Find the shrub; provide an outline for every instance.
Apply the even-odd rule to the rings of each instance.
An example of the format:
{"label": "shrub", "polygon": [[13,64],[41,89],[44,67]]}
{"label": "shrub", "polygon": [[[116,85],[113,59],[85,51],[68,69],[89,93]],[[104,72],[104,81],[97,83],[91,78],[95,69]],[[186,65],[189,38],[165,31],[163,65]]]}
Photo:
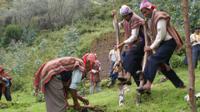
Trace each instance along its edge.
{"label": "shrub", "polygon": [[59,52],[58,56],[60,57],[65,56],[71,56],[76,55],[77,51],[77,50],[76,46],[78,45],[80,36],[78,31],[77,29],[72,27],[72,29],[71,27],[67,33],[66,33],[64,38],[64,42],[63,46]]}
{"label": "shrub", "polygon": [[191,21],[190,22],[191,26],[190,27],[193,32],[195,28],[200,26],[200,18],[199,20],[200,16],[198,13],[199,13],[200,6],[199,8],[200,1],[196,1],[196,3],[190,4],[193,6],[190,7],[190,11],[189,16]]}
{"label": "shrub", "polygon": [[24,85],[26,82],[24,79],[25,78],[20,77],[22,76],[16,75],[15,76],[12,82],[12,91],[25,90],[26,89]]}
{"label": "shrub", "polygon": [[174,68],[183,67],[184,65],[184,61],[183,63],[184,59],[184,56],[182,55],[180,56],[176,54],[174,54],[171,59],[170,62],[170,63],[173,69]]}
{"label": "shrub", "polygon": [[[1,55],[0,56],[0,64],[1,62],[4,66],[5,64],[5,68],[9,68],[9,70],[12,70],[8,73],[13,77],[12,83],[13,81],[12,91],[22,90],[29,89],[25,86],[27,83],[27,81],[30,81],[30,76],[27,75],[29,74],[33,74],[31,73],[32,69],[28,67],[31,66],[33,66],[33,64],[28,64],[32,61],[30,60],[33,55],[31,53],[29,49],[27,49],[27,45],[20,42],[16,42],[18,43],[12,43],[7,47],[7,51],[3,50],[4,49],[0,50]],[[23,80],[26,78],[28,80]]]}
{"label": "shrub", "polygon": [[5,30],[5,35],[4,42],[5,44],[9,44],[11,41],[12,40],[16,41],[21,40],[22,35],[22,31],[23,32],[21,27],[17,25],[11,24],[7,26]]}
{"label": "shrub", "polygon": [[31,24],[32,19],[35,17],[40,17],[36,19],[36,23],[40,23],[38,24],[40,28],[50,29],[59,28],[63,26],[67,23],[68,24],[70,24],[79,19],[82,19],[87,13],[89,9],[90,4],[90,0],[13,0],[12,2],[12,6],[10,9],[10,10],[5,11],[2,15],[6,16],[11,17],[13,23],[14,22],[20,24],[24,25],[22,26],[27,26]]}
{"label": "shrub", "polygon": [[22,38],[21,36],[22,41],[28,43],[26,44],[31,45],[35,39],[36,38],[36,34],[37,34],[35,30],[30,28],[23,28]]}

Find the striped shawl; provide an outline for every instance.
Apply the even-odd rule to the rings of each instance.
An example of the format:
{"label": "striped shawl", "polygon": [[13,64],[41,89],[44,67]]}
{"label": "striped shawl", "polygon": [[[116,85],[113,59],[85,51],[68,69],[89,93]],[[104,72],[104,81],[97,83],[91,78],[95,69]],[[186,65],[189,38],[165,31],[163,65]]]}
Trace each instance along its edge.
{"label": "striped shawl", "polygon": [[61,72],[66,71],[71,71],[78,67],[83,73],[85,69],[84,70],[84,65],[82,60],[74,57],[61,57],[63,58],[58,58],[47,62],[47,63],[42,64],[38,70],[35,74],[34,85],[36,91],[40,90],[41,91],[44,93],[45,91],[45,84],[47,84],[51,79],[54,75],[59,75]]}

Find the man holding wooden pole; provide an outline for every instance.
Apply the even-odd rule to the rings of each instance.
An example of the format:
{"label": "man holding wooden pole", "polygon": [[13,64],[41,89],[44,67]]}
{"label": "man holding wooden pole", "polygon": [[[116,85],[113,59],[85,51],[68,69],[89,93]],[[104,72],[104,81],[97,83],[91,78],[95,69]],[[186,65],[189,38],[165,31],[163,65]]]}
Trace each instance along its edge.
{"label": "man holding wooden pole", "polygon": [[122,5],[120,9],[120,14],[123,18],[123,22],[120,23],[120,27],[121,25],[124,29],[125,33],[125,40],[121,43],[119,43],[118,48],[120,48],[124,46],[125,44],[129,46],[128,49],[128,51],[126,53],[125,59],[123,63],[123,66],[125,70],[126,74],[126,76],[132,76],[135,81],[136,85],[139,86],[140,82],[139,78],[139,74],[135,73],[140,70],[141,70],[142,66],[141,65],[143,59],[144,51],[143,52],[144,46],[144,38],[143,33],[141,30],[144,23],[144,20],[136,14],[126,5]]}
{"label": "man holding wooden pole", "polygon": [[145,46],[144,51],[146,52],[155,51],[155,53],[151,55],[150,56],[147,61],[147,64],[144,71],[144,79],[147,81],[144,86],[143,86],[137,89],[141,92],[146,91],[150,91],[151,87],[151,83],[152,84],[156,74],[158,68],[162,68],[160,70],[173,84],[176,88],[183,88],[185,87],[183,82],[169,65],[169,61],[175,49],[179,50],[182,46],[182,41],[178,33],[172,25],[170,25],[170,16],[165,12],[161,11],[157,11],[155,6],[147,0],[143,0],[141,4],[140,5],[140,9],[142,13],[147,19],[148,26],[147,31],[147,33],[151,40],[151,45],[149,46]]}

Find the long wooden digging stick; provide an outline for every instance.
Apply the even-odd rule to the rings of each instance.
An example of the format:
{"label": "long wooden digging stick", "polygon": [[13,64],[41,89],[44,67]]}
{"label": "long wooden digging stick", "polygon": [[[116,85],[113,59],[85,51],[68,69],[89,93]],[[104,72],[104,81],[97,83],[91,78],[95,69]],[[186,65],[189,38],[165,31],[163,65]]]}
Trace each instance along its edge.
{"label": "long wooden digging stick", "polygon": [[[120,33],[117,17],[117,16],[116,14],[113,18],[113,26],[115,31],[116,41],[116,45],[120,44],[119,43]],[[117,61],[120,61],[121,59],[120,54],[120,50],[118,47],[117,51],[117,55],[118,59]]]}

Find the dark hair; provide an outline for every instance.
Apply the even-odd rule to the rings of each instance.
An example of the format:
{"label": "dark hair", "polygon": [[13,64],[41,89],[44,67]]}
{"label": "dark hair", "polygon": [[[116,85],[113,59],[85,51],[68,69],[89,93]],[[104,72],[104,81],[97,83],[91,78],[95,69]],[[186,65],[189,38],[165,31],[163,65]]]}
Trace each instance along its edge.
{"label": "dark hair", "polygon": [[133,12],[130,12],[128,15],[132,16],[133,14]]}

